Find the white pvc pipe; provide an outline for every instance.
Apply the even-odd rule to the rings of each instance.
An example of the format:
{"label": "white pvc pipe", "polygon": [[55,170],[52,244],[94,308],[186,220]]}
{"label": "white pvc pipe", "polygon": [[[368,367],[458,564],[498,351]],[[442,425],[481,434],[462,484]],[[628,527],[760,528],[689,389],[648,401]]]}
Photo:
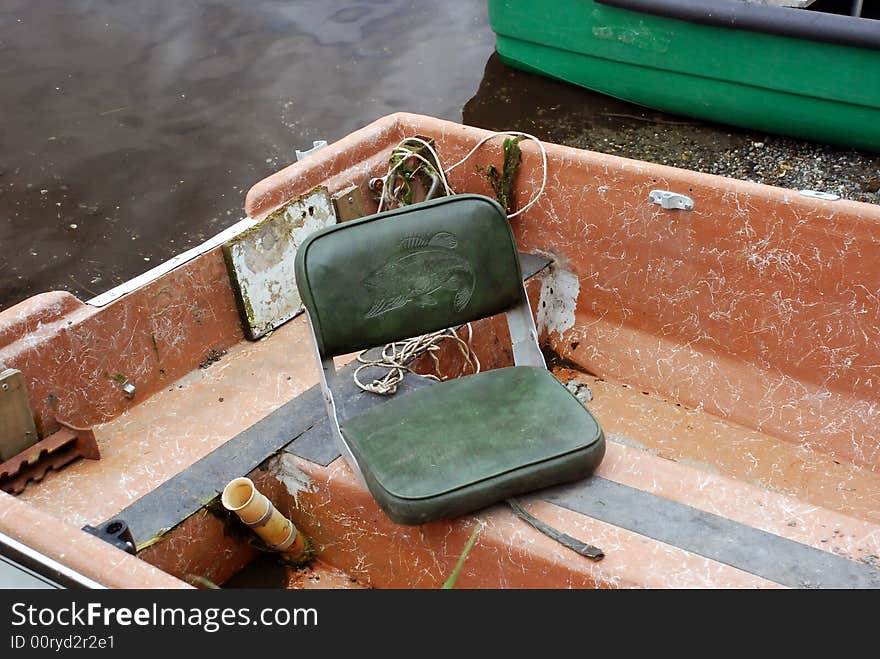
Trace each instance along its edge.
{"label": "white pvc pipe", "polygon": [[226,509],[233,512],[263,540],[270,549],[277,551],[292,559],[301,558],[307,551],[305,541],[292,522],[279,512],[268,498],[256,489],[255,484],[248,478],[242,477],[231,480],[224,489],[220,500]]}

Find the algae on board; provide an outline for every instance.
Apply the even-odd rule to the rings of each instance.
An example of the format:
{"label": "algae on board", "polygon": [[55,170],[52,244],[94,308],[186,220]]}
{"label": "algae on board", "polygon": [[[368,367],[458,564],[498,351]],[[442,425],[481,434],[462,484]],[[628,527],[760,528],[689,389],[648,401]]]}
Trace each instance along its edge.
{"label": "algae on board", "polygon": [[503,159],[502,170],[500,174],[494,165],[490,165],[482,170],[493,189],[497,200],[508,215],[513,211],[513,185],[522,161],[522,154],[519,144],[526,137],[519,136],[512,138],[506,138],[503,143]]}
{"label": "algae on board", "polygon": [[318,230],[336,223],[335,211],[327,188],[319,186],[308,193],[289,202],[271,213],[263,220],[223,245],[223,252],[247,336],[251,339],[258,339],[295,316],[302,311],[302,301],[295,283],[294,266],[296,252],[306,237]]}

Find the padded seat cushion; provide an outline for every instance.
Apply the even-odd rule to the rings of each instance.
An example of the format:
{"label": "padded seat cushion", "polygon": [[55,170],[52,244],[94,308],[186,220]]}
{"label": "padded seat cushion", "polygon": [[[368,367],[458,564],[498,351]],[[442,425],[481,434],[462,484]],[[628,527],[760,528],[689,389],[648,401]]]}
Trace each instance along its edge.
{"label": "padded seat cushion", "polygon": [[604,435],[591,413],[549,372],[538,367],[520,366],[495,370],[461,378],[414,391],[345,421],[341,430],[375,499],[393,520],[409,524],[471,512],[512,495],[588,476],[604,456]]}

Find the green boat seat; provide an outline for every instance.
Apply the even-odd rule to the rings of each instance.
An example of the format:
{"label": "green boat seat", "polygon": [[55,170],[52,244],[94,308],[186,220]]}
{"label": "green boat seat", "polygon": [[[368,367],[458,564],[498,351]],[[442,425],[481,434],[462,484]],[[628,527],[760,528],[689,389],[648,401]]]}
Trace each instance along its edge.
{"label": "green boat seat", "polygon": [[[589,476],[601,461],[606,446],[601,427],[588,410],[546,368],[522,280],[517,248],[505,213],[495,201],[481,195],[457,195],[417,204],[330,227],[308,237],[296,254],[296,280],[312,330],[326,406],[340,451],[387,515],[398,523],[417,524],[472,512],[514,495]],[[332,357],[468,322],[503,312],[508,319],[515,365],[411,390],[380,404],[346,414]]]}

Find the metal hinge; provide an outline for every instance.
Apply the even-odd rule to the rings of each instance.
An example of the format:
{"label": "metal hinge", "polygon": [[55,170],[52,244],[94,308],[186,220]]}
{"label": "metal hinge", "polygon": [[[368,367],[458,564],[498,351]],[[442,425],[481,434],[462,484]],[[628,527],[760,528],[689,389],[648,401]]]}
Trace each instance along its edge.
{"label": "metal hinge", "polygon": [[649,194],[649,198],[652,203],[660,205],[663,209],[671,209],[692,210],[695,205],[693,199],[685,195],[669,191],[661,190],[652,190]]}

